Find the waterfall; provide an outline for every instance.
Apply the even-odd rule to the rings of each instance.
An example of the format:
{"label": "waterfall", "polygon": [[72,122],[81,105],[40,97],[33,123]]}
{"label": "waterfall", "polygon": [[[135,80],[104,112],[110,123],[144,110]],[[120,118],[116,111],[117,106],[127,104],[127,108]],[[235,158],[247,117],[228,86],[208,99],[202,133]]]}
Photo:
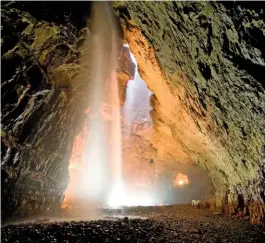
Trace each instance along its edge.
{"label": "waterfall", "polygon": [[[91,33],[85,43],[88,54],[83,60],[83,64],[89,68],[89,77],[88,77],[90,88],[88,93],[89,109],[88,135],[83,153],[81,157],[81,168],[75,193],[80,201],[80,208],[85,208],[92,205],[105,204],[111,207],[117,207],[125,205],[143,205],[143,199],[135,198],[126,194],[125,186],[123,182],[122,173],[122,146],[121,123],[121,112],[117,80],[116,75],[116,62],[118,58],[119,42],[118,30],[116,20],[109,2],[93,2],[92,9]],[[134,123],[144,124],[151,121],[149,114],[150,109],[149,98],[151,94],[146,85],[139,75],[136,68],[136,72],[135,79],[129,82],[126,93],[127,97],[123,110],[123,117],[128,121],[127,134],[130,137],[132,126]],[[137,66],[136,61],[132,54],[130,56]]]}
{"label": "waterfall", "polygon": [[119,41],[116,22],[109,3],[99,2],[93,2],[92,9],[92,15],[91,38],[89,42],[91,53],[90,57],[91,67],[91,78],[90,76],[91,88],[88,95],[90,108],[89,135],[84,153],[82,159],[83,168],[80,180],[80,195],[87,201],[93,201],[101,203],[107,200],[107,204],[118,186],[122,186],[122,170],[121,147],[121,128],[120,105],[117,80],[115,72],[116,62],[118,55],[118,47]]}
{"label": "waterfall", "polygon": [[[137,63],[135,58],[130,51],[130,56],[135,65],[135,74],[134,79],[129,81],[127,85],[126,93],[126,97],[122,113],[124,118],[126,122],[126,134],[128,139],[130,139],[130,135],[133,131],[133,125],[143,125],[152,126],[152,120],[149,113],[153,109],[150,105],[150,97],[152,93],[148,88],[145,82],[141,78],[138,72]],[[129,48],[126,44],[125,46]]]}

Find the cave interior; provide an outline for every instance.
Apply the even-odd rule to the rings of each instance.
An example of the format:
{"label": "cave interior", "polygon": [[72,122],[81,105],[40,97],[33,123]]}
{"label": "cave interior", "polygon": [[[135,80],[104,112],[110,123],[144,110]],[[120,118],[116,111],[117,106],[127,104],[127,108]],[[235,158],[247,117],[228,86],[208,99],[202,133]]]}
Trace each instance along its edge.
{"label": "cave interior", "polygon": [[[182,227],[194,228],[186,217],[195,218],[202,228],[197,230],[199,242],[203,242],[204,234],[211,243],[226,236],[233,242],[260,242],[264,240],[265,210],[265,89],[263,77],[265,66],[265,17],[264,3],[230,2],[97,2],[21,2],[7,1],[1,3],[1,112],[1,220],[6,226],[1,229],[5,242],[13,242],[22,230],[32,240],[42,241],[39,234],[31,234],[27,224],[13,228],[12,223],[23,221],[38,222],[39,231],[44,232],[42,227],[62,227],[56,221],[63,221],[62,226],[71,231],[73,226],[69,222],[74,219],[89,225],[91,217],[96,215],[100,228],[107,224],[109,228],[115,220],[99,221],[107,215],[111,216],[121,214],[122,228],[130,222],[133,228],[130,238],[121,238],[119,229],[114,231],[117,236],[103,240],[104,233],[85,233],[95,242],[136,242],[134,224],[142,224],[154,235],[158,234],[156,241],[149,235],[137,235],[139,242],[171,242],[172,236],[166,230],[158,231],[160,218],[167,224],[167,217],[173,222],[185,222],[170,224],[173,230],[180,228],[179,238],[190,242]],[[203,231],[209,223],[217,221],[226,232],[226,226],[231,228],[224,235]],[[86,238],[79,238],[77,234],[70,239],[76,242],[86,242]],[[131,215],[148,218],[134,220]],[[244,233],[236,234],[241,226]],[[96,227],[94,220],[89,227]]]}

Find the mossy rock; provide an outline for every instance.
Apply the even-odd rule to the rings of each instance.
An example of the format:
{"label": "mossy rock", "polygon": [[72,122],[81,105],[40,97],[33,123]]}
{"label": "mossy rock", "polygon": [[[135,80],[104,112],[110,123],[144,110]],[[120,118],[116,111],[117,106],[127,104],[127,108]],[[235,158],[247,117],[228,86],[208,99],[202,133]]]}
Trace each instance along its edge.
{"label": "mossy rock", "polygon": [[57,26],[50,24],[44,23],[40,23],[35,27],[34,31],[34,35],[35,37],[32,46],[33,49],[37,51],[42,51],[43,48],[46,43],[49,42],[48,45],[49,46],[56,43],[56,40],[58,40],[60,32],[60,28]]}

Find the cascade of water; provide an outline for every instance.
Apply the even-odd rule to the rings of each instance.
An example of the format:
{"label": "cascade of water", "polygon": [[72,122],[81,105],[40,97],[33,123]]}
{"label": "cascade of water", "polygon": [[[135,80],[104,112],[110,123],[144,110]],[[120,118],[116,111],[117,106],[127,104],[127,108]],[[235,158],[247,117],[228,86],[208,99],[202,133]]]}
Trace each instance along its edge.
{"label": "cascade of water", "polygon": [[[89,123],[89,134],[81,160],[82,168],[80,174],[77,194],[84,203],[81,207],[95,203],[100,203],[105,202],[112,207],[118,207],[124,205],[140,205],[137,199],[128,197],[125,190],[122,177],[121,132],[121,115],[119,95],[115,69],[118,52],[118,48],[119,42],[116,23],[109,3],[97,2],[93,2],[91,34],[87,43],[91,54],[84,61],[90,64],[90,77],[91,87],[88,95],[90,108],[89,113],[90,118]],[[126,103],[123,110],[125,117],[129,122],[129,134],[132,124],[136,122],[151,121],[149,114],[150,108],[149,102],[150,92],[144,82],[140,77],[136,68],[136,74],[135,79],[128,84]],[[135,58],[131,56],[135,63]]]}
{"label": "cascade of water", "polygon": [[137,63],[135,58],[131,52],[130,53],[131,58],[135,65],[135,74],[134,79],[129,81],[127,85],[126,94],[126,98],[123,109],[123,116],[126,122],[126,134],[129,139],[130,135],[133,130],[133,125],[144,124],[144,123],[149,124],[153,124],[149,113],[151,109],[150,102],[150,97],[152,93],[148,88],[144,81],[141,78],[138,72]]}
{"label": "cascade of water", "polygon": [[[126,122],[126,128],[125,133],[127,136],[129,142],[130,140],[132,129],[134,124],[138,124],[153,123],[149,114],[151,108],[149,100],[152,93],[148,88],[144,81],[140,77],[137,68],[137,63],[134,57],[130,51],[131,57],[136,67],[134,80],[129,80],[126,91],[126,98],[124,106],[122,112],[123,117]],[[125,186],[122,179],[121,158],[121,154],[117,155],[122,151],[119,149],[112,149],[112,151],[117,153],[114,157],[114,154],[111,158],[115,160],[113,166],[116,171],[115,181],[112,188],[110,196],[108,199],[108,205],[112,207],[117,207],[125,205],[127,206],[140,205],[149,205],[152,203],[152,199],[147,195],[141,198],[135,198],[129,195],[130,191],[125,190]],[[115,132],[115,136],[113,136],[113,146],[116,146],[116,148],[121,148],[121,137],[117,137],[121,135],[121,127],[120,120],[116,118],[119,114],[120,117],[120,110],[118,109],[114,112],[117,112],[115,117],[112,131]],[[115,87],[115,92],[112,91],[113,95],[117,93],[117,86],[113,87],[113,91]],[[113,106],[111,107],[116,107],[115,101]],[[113,85],[118,83],[116,82],[112,82]]]}
{"label": "cascade of water", "polygon": [[[107,201],[107,204],[112,207],[116,207],[121,206],[125,204],[126,193],[123,185],[122,174],[122,158],[121,151],[122,147],[121,142],[121,119],[120,104],[117,80],[115,70],[112,73],[110,81],[111,105],[111,112],[112,116],[111,123],[111,136],[110,143],[111,153],[110,160],[111,158],[112,176],[112,182]],[[115,27],[112,34],[111,43],[114,57],[117,57],[118,53],[117,49],[118,37]]]}
{"label": "cascade of water", "polygon": [[[90,95],[90,109],[91,117],[89,129],[90,133],[88,141],[86,145],[85,152],[82,157],[83,167],[80,184],[80,191],[86,200],[93,201],[102,202],[106,194],[109,194],[114,188],[108,188],[109,183],[114,187],[118,184],[122,184],[121,138],[120,106],[117,81],[115,73],[115,67],[118,54],[118,36],[114,17],[109,3],[94,2],[92,12],[92,30],[91,49],[92,53],[91,57],[92,63],[91,69],[92,75],[92,83]],[[102,109],[107,106],[108,118],[107,120]],[[113,70],[112,74],[109,73]]]}

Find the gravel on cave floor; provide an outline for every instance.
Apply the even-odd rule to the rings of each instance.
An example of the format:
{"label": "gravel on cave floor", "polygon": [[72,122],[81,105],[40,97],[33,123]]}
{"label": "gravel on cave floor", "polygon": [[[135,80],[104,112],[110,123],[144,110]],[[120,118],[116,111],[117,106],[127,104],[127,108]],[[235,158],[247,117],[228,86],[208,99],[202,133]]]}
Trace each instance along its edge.
{"label": "gravel on cave floor", "polygon": [[[66,222],[30,223],[24,223],[2,226],[1,233],[2,242],[134,242],[186,242],[230,242],[260,242],[265,242],[265,229],[259,226],[252,225],[246,220],[235,218],[226,218],[212,214],[206,210],[195,209],[185,205],[178,205],[174,206],[146,207],[132,207],[121,210],[105,210],[102,219],[90,221],[70,221]],[[135,216],[144,217],[146,219],[135,218]]]}

